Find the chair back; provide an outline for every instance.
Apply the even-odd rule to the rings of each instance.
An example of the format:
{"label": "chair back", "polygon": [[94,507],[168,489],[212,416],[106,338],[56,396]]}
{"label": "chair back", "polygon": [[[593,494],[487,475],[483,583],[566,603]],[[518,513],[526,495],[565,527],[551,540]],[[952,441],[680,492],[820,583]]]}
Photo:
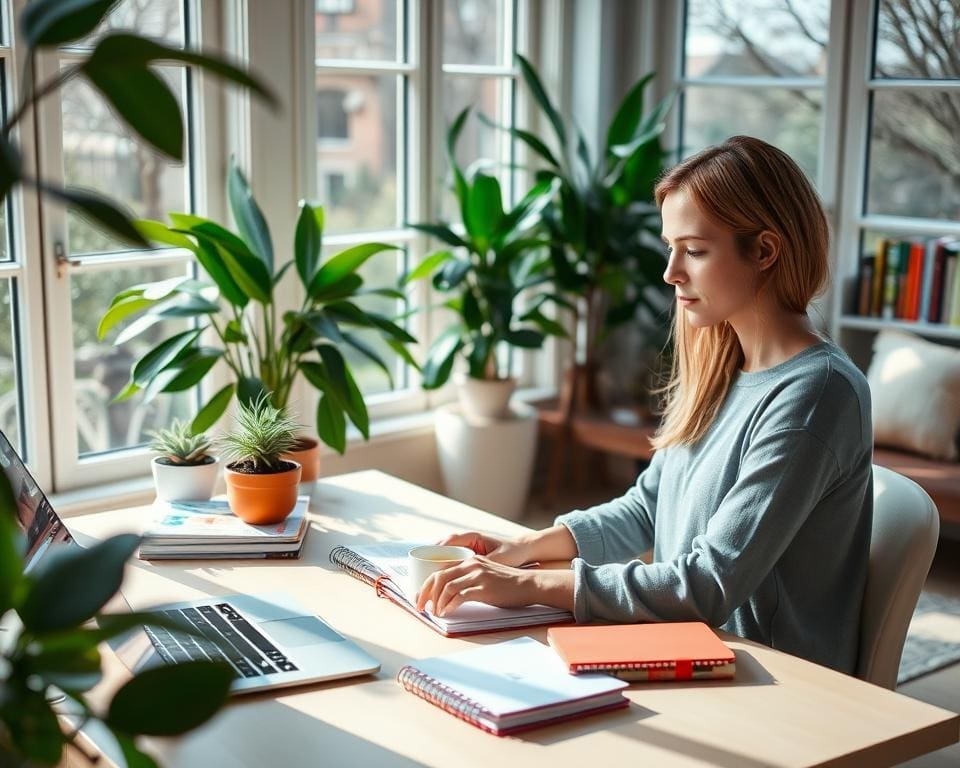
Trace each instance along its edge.
{"label": "chair back", "polygon": [[892,690],[896,687],[899,665],[908,628],[936,550],[939,533],[939,518],[937,508],[924,490],[913,481],[886,468],[873,465],[873,488],[874,498],[872,531],[867,579],[861,614],[860,642],[857,677]]}

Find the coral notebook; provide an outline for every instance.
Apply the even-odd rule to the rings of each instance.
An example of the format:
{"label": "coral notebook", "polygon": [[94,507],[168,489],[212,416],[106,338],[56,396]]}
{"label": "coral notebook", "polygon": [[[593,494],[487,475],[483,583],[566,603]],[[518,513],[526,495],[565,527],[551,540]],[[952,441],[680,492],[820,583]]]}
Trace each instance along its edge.
{"label": "coral notebook", "polygon": [[630,681],[685,680],[699,678],[732,678],[735,672],[735,655],[703,622],[665,623],[555,627],[547,630],[548,641],[572,673],[591,672],[605,672]]}

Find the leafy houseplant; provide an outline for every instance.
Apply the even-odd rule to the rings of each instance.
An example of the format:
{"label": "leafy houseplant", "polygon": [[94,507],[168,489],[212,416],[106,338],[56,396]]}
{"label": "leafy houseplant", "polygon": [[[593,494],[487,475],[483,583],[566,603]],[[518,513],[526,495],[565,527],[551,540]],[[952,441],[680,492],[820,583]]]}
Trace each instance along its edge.
{"label": "leafy houseplant", "polygon": [[[64,544],[49,551],[26,575],[22,539],[14,521],[18,506],[6,473],[0,471],[0,613],[7,628],[0,653],[0,763],[4,765],[52,765],[60,763],[66,746],[72,742],[80,725],[100,719],[114,734],[128,765],[155,766],[153,760],[138,749],[133,738],[140,734],[165,736],[183,733],[208,720],[226,699],[233,672],[227,663],[197,662],[155,668],[138,673],[115,692],[105,709],[96,709],[85,701],[85,694],[101,680],[100,643],[144,624],[184,630],[159,613],[104,614],[99,612],[120,587],[124,565],[139,544],[139,536],[118,535],[87,549]],[[79,724],[61,725],[50,703],[58,689],[68,697],[67,709],[78,718]]]}
{"label": "leafy houseplant", "polygon": [[[430,254],[402,280],[404,284],[429,277],[435,289],[453,295],[443,306],[455,312],[455,318],[429,349],[422,371],[423,386],[431,390],[447,383],[458,355],[465,359],[469,381],[495,382],[510,379],[512,358],[508,353],[505,367],[497,355],[500,347],[539,348],[547,335],[566,336],[565,328],[542,312],[546,302],[570,306],[564,298],[549,290],[549,242],[536,236],[541,210],[548,205],[557,185],[553,179],[540,180],[509,212],[504,210],[500,185],[496,178],[479,171],[468,177],[455,161],[455,145],[471,109],[467,108],[452,122],[446,137],[446,151],[453,177],[453,189],[462,216],[463,234],[458,234],[445,222],[410,225],[453,247]],[[524,308],[516,307],[522,295],[527,302]]]}
{"label": "leafy houseplant", "polygon": [[[383,295],[402,300],[403,294],[393,288],[367,289],[357,270],[374,254],[398,248],[384,243],[365,243],[351,247],[320,263],[324,210],[302,202],[295,237],[294,258],[276,268],[270,231],[241,171],[233,162],[228,173],[229,199],[239,235],[208,219],[183,213],[170,213],[171,225],[149,220],[137,221],[137,229],[150,241],[191,250],[209,282],[180,278],[134,286],[116,295],[99,323],[98,334],[101,340],[118,324],[132,320],[115,339],[123,343],[159,322],[175,317],[195,320],[193,328],[173,334],[132,365],[130,382],[116,399],[124,399],[143,389],[147,401],[160,393],[185,390],[199,383],[221,359],[234,380],[212,396],[190,425],[195,432],[206,430],[220,418],[235,394],[243,404],[253,402],[263,392],[270,392],[274,407],[287,407],[293,384],[300,374],[320,392],[315,423],[320,439],[342,454],[345,450],[347,416],[366,439],[369,435],[369,418],[364,401],[347,362],[338,347],[349,346],[391,375],[384,360],[363,340],[347,329],[370,329],[379,334],[390,347],[412,363],[405,345],[416,340],[388,317],[362,309],[355,301],[369,295]],[[274,296],[275,288],[292,265],[305,294],[301,307],[279,315]],[[207,330],[216,337],[220,346],[207,346],[200,341]]]}
{"label": "leafy houseplant", "polygon": [[219,442],[226,460],[232,460],[224,469],[230,508],[246,522],[259,525],[280,522],[291,512],[296,504],[301,469],[299,464],[282,457],[296,445],[299,426],[289,417],[284,408],[273,407],[269,393],[262,393],[251,403],[239,402],[235,426],[221,437]]}
{"label": "leafy houseplant", "polygon": [[592,157],[583,133],[572,128],[549,97],[536,70],[527,59],[518,55],[518,63],[525,83],[554,133],[558,150],[556,154],[540,138],[522,129],[505,128],[544,162],[545,167],[536,174],[539,179],[556,183],[556,195],[543,213],[543,223],[550,239],[553,277],[559,290],[577,306],[577,321],[585,321],[585,349],[574,352],[574,361],[583,361],[580,378],[586,378],[586,400],[596,401],[593,379],[598,363],[598,348],[612,329],[646,314],[646,329],[661,341],[665,339],[666,287],[661,278],[667,262],[660,240],[660,217],[653,200],[653,187],[664,166],[666,154],[659,143],[674,96],[667,96],[644,115],[644,91],[655,73],[645,75],[628,91],[607,128],[605,145],[598,157]]}
{"label": "leafy houseplant", "polygon": [[151,463],[158,498],[167,501],[209,499],[213,493],[218,473],[218,459],[210,454],[211,440],[203,433],[193,434],[189,423],[175,419],[170,427],[147,433],[152,437],[149,449],[158,454]]}

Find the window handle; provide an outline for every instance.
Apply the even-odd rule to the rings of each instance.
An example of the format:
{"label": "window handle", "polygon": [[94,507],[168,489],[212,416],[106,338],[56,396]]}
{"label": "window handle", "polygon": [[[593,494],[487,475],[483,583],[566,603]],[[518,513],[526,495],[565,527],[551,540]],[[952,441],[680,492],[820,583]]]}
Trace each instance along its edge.
{"label": "window handle", "polygon": [[62,241],[56,241],[54,244],[54,255],[57,265],[57,276],[59,280],[65,277],[69,267],[74,266],[79,266],[82,262],[78,259],[66,257],[65,247]]}

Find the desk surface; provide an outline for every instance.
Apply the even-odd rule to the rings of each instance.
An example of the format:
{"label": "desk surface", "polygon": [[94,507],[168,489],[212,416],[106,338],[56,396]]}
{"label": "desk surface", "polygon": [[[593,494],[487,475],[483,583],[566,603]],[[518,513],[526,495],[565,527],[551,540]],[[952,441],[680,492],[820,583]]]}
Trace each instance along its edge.
{"label": "desk surface", "polygon": [[[327,561],[332,546],[376,540],[436,539],[453,530],[476,529],[510,535],[524,528],[378,472],[368,471],[324,479],[313,495],[310,532],[302,561],[199,561],[162,564],[132,561],[122,590],[135,610],[163,602],[238,592],[288,591],[382,662],[378,675],[235,698],[213,721],[181,740],[152,739],[144,745],[168,766],[376,766],[571,765],[726,766],[887,766],[958,741],[960,716],[742,639],[725,637],[737,656],[737,680],[636,684],[627,690],[630,708],[505,738],[491,737],[404,691],[394,680],[399,668],[410,659],[448,653],[478,643],[488,643],[528,634],[545,642],[545,629],[504,632],[446,640]],[[138,531],[147,508],[72,517],[67,522],[81,541],[123,531]]]}

